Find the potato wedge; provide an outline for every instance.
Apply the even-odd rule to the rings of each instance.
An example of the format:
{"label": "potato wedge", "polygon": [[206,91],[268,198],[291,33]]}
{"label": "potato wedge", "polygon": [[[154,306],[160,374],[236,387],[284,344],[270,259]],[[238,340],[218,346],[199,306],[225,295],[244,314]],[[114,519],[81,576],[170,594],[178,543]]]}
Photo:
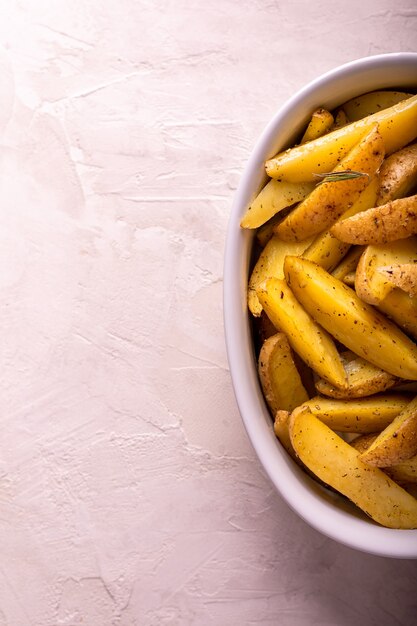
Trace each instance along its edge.
{"label": "potato wedge", "polygon": [[355,203],[379,168],[384,158],[384,145],[382,137],[376,124],[335,168],[332,172],[354,171],[363,173],[363,176],[332,182],[322,182],[279,223],[275,231],[281,239],[288,241],[301,241],[319,233],[328,228]]}
{"label": "potato wedge", "polygon": [[353,358],[346,359],[343,352],[340,354],[347,376],[347,386],[342,389],[334,386],[322,379],[316,380],[316,388],[319,393],[329,397],[342,399],[355,398],[359,398],[373,395],[387,390],[394,386],[398,378],[379,368],[360,357],[351,353]]}
{"label": "potato wedge", "polygon": [[387,295],[385,299],[378,304],[377,308],[391,319],[409,335],[413,337],[417,340],[417,297],[411,297],[406,293],[400,289],[396,288]]}
{"label": "potato wedge", "polygon": [[390,107],[412,96],[412,94],[403,92],[393,91],[374,91],[359,96],[352,99],[343,104],[342,109],[351,121],[356,121]]}
{"label": "potato wedge", "polygon": [[417,233],[417,195],[398,199],[381,206],[375,207],[334,224],[330,230],[331,234],[341,241],[348,243],[363,245],[372,244],[376,245],[407,238]]}
{"label": "potato wedge", "polygon": [[291,348],[284,333],[277,333],[265,341],[260,352],[258,362],[258,372],[264,396],[273,415],[279,410],[291,411],[308,399],[308,395],[303,385],[294,361]]}
{"label": "potato wedge", "polygon": [[312,369],[322,377],[336,385],[343,386],[347,380],[343,365],[333,340],[310,316],[303,308],[296,299],[285,281],[275,278],[269,278],[258,287],[257,294],[262,306],[270,319],[277,328],[285,333],[291,346]]}
{"label": "potato wedge", "polygon": [[315,186],[311,183],[292,183],[270,180],[253,201],[245,213],[239,225],[243,228],[254,229],[264,224],[272,217],[284,209],[305,198]]}
{"label": "potato wedge", "polygon": [[361,455],[361,459],[370,465],[381,467],[390,467],[402,462],[406,461],[417,454],[417,395],[377,437],[372,443]]}
{"label": "potato wedge", "polygon": [[354,288],[355,284],[356,272],[353,272],[353,271],[346,274],[343,280],[343,283],[353,288]]}
{"label": "potato wedge", "polygon": [[311,119],[302,138],[300,143],[302,144],[315,139],[322,136],[328,132],[332,126],[334,121],[333,115],[326,109],[320,108],[313,112]]}
{"label": "potato wedge", "polygon": [[278,410],[275,415],[274,422],[274,432],[278,439],[290,456],[296,460],[296,455],[292,445],[289,433],[289,420],[290,412],[283,410]]}
{"label": "potato wedge", "polygon": [[373,126],[377,122],[384,141],[387,156],[400,149],[412,141],[417,135],[417,95],[400,102],[391,107],[329,133],[313,141],[287,150],[266,161],[266,173],[272,178],[294,182],[316,181],[316,175],[332,171],[344,157],[363,137]]}
{"label": "potato wedge", "polygon": [[410,483],[417,484],[417,454],[408,459],[400,463],[390,467],[385,470],[390,476],[394,481],[401,483]]}
{"label": "potato wedge", "polygon": [[376,206],[383,205],[391,201],[408,195],[417,185],[417,143],[413,143],[387,157],[382,164],[380,172],[380,186],[376,202]]}
{"label": "potato wedge", "polygon": [[330,130],[332,131],[347,125],[351,120],[348,119],[348,117],[343,109],[339,109],[336,114],[334,119],[334,123],[331,129]]}
{"label": "potato wedge", "polygon": [[372,433],[363,434],[359,436],[349,443],[360,454],[366,451],[369,447],[375,440],[379,434],[378,432]]}
{"label": "potato wedge", "polygon": [[411,398],[409,394],[399,394],[389,393],[376,396],[349,400],[334,399],[317,396],[305,401],[302,405],[308,407],[312,413],[332,429],[340,432],[361,433],[373,433],[378,432],[386,428],[401,411],[407,406]]}
{"label": "potato wedge", "polygon": [[270,277],[284,278],[283,264],[285,258],[288,254],[297,255],[302,254],[311,242],[311,239],[304,242],[284,242],[279,240],[277,236],[273,236],[269,241],[261,253],[249,279],[248,290],[248,307],[252,314],[257,317],[261,314],[262,306],[258,298],[256,291],[259,285],[266,279]]}
{"label": "potato wedge", "polygon": [[414,263],[417,272],[417,237],[409,237],[409,238],[378,245],[371,245],[367,246],[360,259],[356,270],[355,285],[355,289],[357,294],[361,299],[370,304],[379,304],[396,286],[389,273],[379,272],[380,268],[391,264]]}
{"label": "potato wedge", "polygon": [[[377,271],[385,280],[389,281],[412,297],[417,297],[417,238],[413,238],[416,240],[415,259],[413,262],[392,264],[388,266],[378,267]],[[402,240],[406,242],[410,240]]]}
{"label": "potato wedge", "polygon": [[329,332],[340,342],[358,355],[391,374],[400,378],[417,381],[417,346],[399,328],[371,306],[361,301],[354,291],[336,279],[318,265],[299,257],[287,256],[284,262],[284,271],[287,282],[295,296],[314,320]]}
{"label": "potato wedge", "polygon": [[348,254],[344,257],[335,269],[331,272],[334,277],[341,281],[344,281],[345,277],[349,274],[353,273],[353,276],[355,276],[356,268],[360,258],[365,248],[362,246],[355,246],[349,250]]}
{"label": "potato wedge", "polygon": [[[310,245],[304,252],[302,256],[320,265],[325,269],[330,272],[334,269],[349,250],[351,244],[346,244],[336,239],[328,230],[316,236],[316,237]],[[341,219],[345,219],[350,216],[374,206],[379,183],[376,175],[361,193],[355,203],[342,215]]]}
{"label": "potato wedge", "polygon": [[256,230],[256,239],[262,248],[264,248],[268,242],[274,235],[274,228],[282,219],[282,215],[278,214],[271,218]]}
{"label": "potato wedge", "polygon": [[368,465],[361,460],[357,451],[311,413],[308,407],[302,407],[292,411],[289,427],[291,442],[301,461],[320,479],[348,498],[374,520],[386,527],[408,529],[417,528],[417,501],[380,469]]}
{"label": "potato wedge", "polygon": [[379,467],[389,467],[407,460],[417,454],[417,395],[401,412],[378,436],[365,452],[361,454],[361,459],[367,464]]}

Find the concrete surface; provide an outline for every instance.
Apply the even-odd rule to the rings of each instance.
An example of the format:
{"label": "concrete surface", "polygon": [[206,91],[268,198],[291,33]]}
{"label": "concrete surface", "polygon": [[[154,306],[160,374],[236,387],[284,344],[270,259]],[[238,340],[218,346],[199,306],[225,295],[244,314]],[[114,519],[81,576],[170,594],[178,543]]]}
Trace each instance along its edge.
{"label": "concrete surface", "polygon": [[304,83],[343,62],[374,53],[415,50],[417,18],[414,0],[351,2],[268,1],[104,0],[1,0],[0,5],[0,159],[0,399],[0,626],[119,626],[224,625],[303,626],[410,625],[417,622],[417,563],[369,557],[338,545],[306,526],[279,498],[264,475],[248,441],[234,401],[225,353],[222,323],[222,270],[225,233],[233,195],[252,145],[276,109]]}

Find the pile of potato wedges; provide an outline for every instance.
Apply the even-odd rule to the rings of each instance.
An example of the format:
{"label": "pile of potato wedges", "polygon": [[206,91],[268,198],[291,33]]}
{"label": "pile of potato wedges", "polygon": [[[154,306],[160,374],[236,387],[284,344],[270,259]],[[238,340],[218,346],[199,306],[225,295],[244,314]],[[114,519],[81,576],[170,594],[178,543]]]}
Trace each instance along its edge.
{"label": "pile of potato wedges", "polygon": [[265,162],[268,181],[248,207],[241,221],[241,228],[256,230],[253,264],[248,283],[248,306],[254,322],[260,383],[273,420],[275,433],[290,456],[318,480],[346,497],[380,525],[400,529],[417,529],[417,95],[396,91],[376,91],[351,99],[333,112],[319,107],[312,115],[297,144]]}

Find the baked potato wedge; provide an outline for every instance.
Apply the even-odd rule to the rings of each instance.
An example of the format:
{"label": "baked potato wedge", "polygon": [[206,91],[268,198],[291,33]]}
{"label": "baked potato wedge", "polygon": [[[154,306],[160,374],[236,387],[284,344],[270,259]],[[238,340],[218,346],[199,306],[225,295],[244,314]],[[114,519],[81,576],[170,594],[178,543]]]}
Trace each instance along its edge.
{"label": "baked potato wedge", "polygon": [[356,272],[353,271],[346,274],[343,280],[343,283],[353,288],[354,288],[355,284]]}
{"label": "baked potato wedge", "polygon": [[340,357],[333,340],[328,333],[317,324],[299,303],[285,281],[277,278],[269,278],[258,286],[257,294],[263,308],[275,327],[285,333],[292,348],[316,373],[333,384],[343,386],[346,381],[346,375]]}
{"label": "baked potato wedge", "polygon": [[[390,477],[398,483],[403,484],[405,488],[409,483],[417,485],[417,455],[413,455],[410,459],[387,468],[383,468],[383,471],[387,473]],[[379,433],[363,434],[359,436],[349,443],[361,454],[364,453],[378,437]],[[417,494],[413,494],[415,498]]]}
{"label": "baked potato wedge", "polygon": [[341,241],[347,243],[363,245],[372,244],[376,245],[407,238],[417,233],[417,194],[409,197],[398,199],[381,206],[375,207],[334,224],[330,230],[331,234]]}
{"label": "baked potato wedge", "polygon": [[[284,262],[284,274],[293,294],[313,319],[330,333],[340,342],[359,356],[394,376],[408,380],[417,380],[417,346],[399,328],[371,306],[361,301],[354,291],[332,276],[317,264],[299,257],[287,256]],[[336,382],[336,386],[344,386],[337,382]]]}
{"label": "baked potato wedge", "polygon": [[358,452],[332,430],[311,413],[309,407],[300,407],[293,411],[290,417],[289,430],[292,445],[300,460],[320,479],[348,498],[373,519],[384,526],[392,528],[410,529],[417,528],[417,500],[408,493],[378,468],[368,465],[361,460]]}
{"label": "baked potato wedge", "polygon": [[[378,126],[374,125],[361,141],[356,145],[352,149],[333,170],[332,174],[346,172],[348,177],[344,179],[327,182],[326,178],[276,226],[275,231],[280,238],[286,241],[302,241],[327,229],[355,203],[379,168],[384,158],[384,143],[381,135],[378,130]],[[352,172],[359,172],[363,174],[353,178],[349,177]]]}
{"label": "baked potato wedge", "polygon": [[312,413],[332,429],[340,432],[359,433],[373,433],[380,432],[390,424],[393,420],[407,405],[411,399],[409,394],[399,394],[389,393],[371,397],[347,400],[327,398],[316,396],[304,402],[302,406],[307,406]]}
{"label": "baked potato wedge", "polygon": [[[337,239],[327,230],[317,236],[304,252],[302,256],[320,265],[325,269],[330,272],[335,268],[347,253],[351,246],[342,242]],[[359,197],[352,207],[343,214],[341,219],[345,219],[359,212],[366,210],[374,205],[378,188],[378,178],[376,175],[361,193]]]}
{"label": "baked potato wedge", "polygon": [[363,94],[350,100],[343,104],[342,109],[351,121],[352,122],[362,119],[377,112],[390,107],[412,96],[410,93],[395,91],[385,91],[379,90]]}
{"label": "baked potato wedge", "polygon": [[342,399],[359,398],[373,395],[387,390],[394,386],[398,378],[379,368],[353,353],[349,353],[348,359],[345,352],[340,354],[347,376],[347,385],[342,389],[334,386],[322,379],[318,379],[315,386],[319,393],[329,397]]}
{"label": "baked potato wedge", "polygon": [[311,242],[311,239],[304,242],[284,242],[279,240],[277,236],[273,236],[266,245],[259,257],[251,274],[248,285],[248,307],[252,314],[257,317],[261,314],[262,306],[257,295],[256,291],[259,285],[266,279],[270,277],[284,278],[283,264],[285,258],[288,254],[293,255],[301,255]]}
{"label": "baked potato wedge", "polygon": [[274,422],[274,432],[277,437],[282,445],[292,458],[296,460],[296,455],[292,445],[289,433],[289,422],[290,412],[283,410],[278,410],[275,415]]}
{"label": "baked potato wedge", "polygon": [[332,131],[343,127],[347,125],[350,121],[347,116],[345,112],[341,107],[337,112],[334,118],[334,123],[331,129],[330,130]]}
{"label": "baked potato wedge", "polygon": [[[368,245],[361,256],[356,270],[355,281],[355,289],[358,296],[367,303],[378,305],[396,285],[389,270],[386,272],[379,270],[386,266],[401,264],[406,263],[415,264],[416,278],[417,283],[417,237],[411,237],[385,244],[375,245]],[[397,275],[400,279],[404,278],[403,284],[406,284],[406,278],[411,275],[405,271],[402,275],[400,270]]]}
{"label": "baked potato wedge", "polygon": [[403,291],[397,288],[395,288],[378,305],[377,308],[391,319],[409,335],[413,337],[417,340],[417,297],[411,297]]}
{"label": "baked potato wedge", "polygon": [[362,453],[360,458],[367,464],[379,467],[389,467],[407,460],[417,454],[417,395],[401,412],[378,436],[365,452]]}
{"label": "baked potato wedge", "polygon": [[304,199],[314,188],[314,184],[305,182],[297,183],[280,182],[275,180],[270,180],[256,197],[246,211],[239,225],[243,228],[254,229],[264,224],[272,217],[283,210],[297,202]]}
{"label": "baked potato wedge", "polygon": [[266,161],[265,167],[267,175],[281,181],[297,182],[316,181],[316,175],[331,172],[345,156],[363,137],[377,123],[384,142],[386,153],[388,155],[400,149],[415,139],[417,135],[417,94],[379,112],[326,134],[315,140],[289,149]]}
{"label": "baked potato wedge", "polygon": [[376,203],[377,206],[383,205],[391,201],[408,195],[417,185],[417,143],[413,143],[387,157],[382,164],[380,171],[380,186]]}
{"label": "baked potato wedge", "polygon": [[320,108],[313,112],[311,119],[305,131],[300,143],[302,144],[315,139],[322,136],[328,132],[332,126],[334,121],[333,115],[326,109]]}
{"label": "baked potato wedge", "polygon": [[389,281],[412,297],[417,297],[417,238],[413,238],[416,240],[415,259],[413,262],[405,263],[398,263],[387,266],[379,267],[377,271],[385,280]]}
{"label": "baked potato wedge", "polygon": [[395,465],[390,467],[385,470],[391,477],[394,480],[399,483],[410,483],[417,484],[417,455],[415,455],[407,460]]}
{"label": "baked potato wedge", "polygon": [[265,399],[273,415],[279,410],[291,411],[308,399],[308,395],[304,387],[294,361],[291,348],[284,333],[277,333],[265,341],[261,348],[258,360],[258,373]]}
{"label": "baked potato wedge", "polygon": [[350,249],[348,253],[341,261],[335,269],[331,272],[334,277],[341,281],[344,281],[345,277],[352,273],[355,277],[356,268],[360,258],[365,248],[362,246],[355,246]]}
{"label": "baked potato wedge", "polygon": [[380,434],[377,432],[375,433],[368,433],[360,435],[350,442],[350,445],[361,454],[361,453],[365,452],[377,437]]}

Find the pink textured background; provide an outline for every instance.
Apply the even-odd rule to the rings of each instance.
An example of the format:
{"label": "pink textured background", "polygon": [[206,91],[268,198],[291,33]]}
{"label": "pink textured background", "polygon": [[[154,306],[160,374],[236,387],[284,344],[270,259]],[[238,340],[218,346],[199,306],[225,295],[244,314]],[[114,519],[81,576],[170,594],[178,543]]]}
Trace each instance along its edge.
{"label": "pink textured background", "polygon": [[0,626],[247,626],[291,626],[410,625],[417,615],[417,568],[414,562],[390,561],[354,552],[320,536],[294,515],[273,491],[249,445],[234,401],[224,347],[222,320],[222,271],[224,238],[233,195],[252,145],[276,109],[301,85],[343,62],[374,53],[416,50],[417,13],[414,0],[354,0],[344,4],[321,0],[274,1],[98,0],[1,0],[0,5],[0,374]]}

